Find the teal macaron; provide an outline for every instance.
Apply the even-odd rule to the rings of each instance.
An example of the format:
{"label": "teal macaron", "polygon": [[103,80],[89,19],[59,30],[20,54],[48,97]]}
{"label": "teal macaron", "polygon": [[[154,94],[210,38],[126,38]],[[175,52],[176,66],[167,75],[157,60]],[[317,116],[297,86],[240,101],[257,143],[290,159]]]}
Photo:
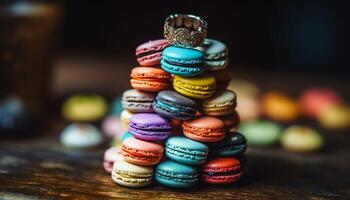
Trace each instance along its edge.
{"label": "teal macaron", "polygon": [[209,145],[210,150],[210,154],[216,156],[234,156],[234,157],[242,155],[245,151],[247,147],[247,141],[245,137],[241,134],[237,132],[231,132],[227,133],[224,139],[218,142],[213,143]]}
{"label": "teal macaron", "polygon": [[177,137],[172,137],[167,140],[165,144],[165,156],[173,160],[181,163],[195,165],[199,164],[203,164],[206,160],[207,156],[209,152],[209,148],[204,144],[187,138],[182,136],[175,136]]}
{"label": "teal macaron", "polygon": [[162,162],[156,167],[155,174],[155,180],[159,183],[166,186],[176,188],[186,188],[194,186],[198,181],[198,171],[195,167],[188,165],[183,164],[173,161],[169,160],[167,160]]}
{"label": "teal macaron", "polygon": [[204,53],[198,50],[194,49],[175,47],[177,46],[171,46],[164,49],[162,55],[161,65],[163,69],[169,73],[182,76],[195,76],[200,74],[203,72],[205,68],[204,63],[205,58]]}

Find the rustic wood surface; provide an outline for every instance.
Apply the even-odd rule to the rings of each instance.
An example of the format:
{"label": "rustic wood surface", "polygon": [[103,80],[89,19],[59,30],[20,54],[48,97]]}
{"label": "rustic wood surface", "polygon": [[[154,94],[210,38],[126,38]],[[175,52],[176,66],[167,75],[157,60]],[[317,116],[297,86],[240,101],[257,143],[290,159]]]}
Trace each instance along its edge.
{"label": "rustic wood surface", "polygon": [[[310,155],[299,155],[285,152],[278,146],[267,149],[258,149],[248,148],[247,154],[248,164],[248,172],[240,183],[233,185],[219,187],[201,184],[191,189],[181,190],[166,188],[155,183],[147,188],[137,189],[130,189],[116,185],[102,167],[102,155],[108,144],[95,149],[81,151],[63,148],[58,141],[58,136],[65,123],[55,119],[46,134],[30,139],[0,140],[0,199],[114,199],[254,199],[348,199],[350,195],[350,133],[339,133],[323,132],[327,142],[324,151]],[[271,78],[264,82],[266,89],[272,83]],[[306,85],[298,84],[301,89]],[[255,75],[250,74],[253,80]],[[286,83],[287,88],[292,86]],[[57,88],[62,91],[67,89]],[[127,79],[127,76],[120,79]],[[122,90],[123,86],[118,89]]]}
{"label": "rustic wood surface", "polygon": [[170,199],[197,199],[201,198],[216,199],[347,199],[350,194],[350,164],[349,160],[350,146],[343,146],[350,139],[349,135],[332,135],[334,146],[330,145],[322,152],[312,155],[295,155],[280,150],[278,146],[268,149],[248,149],[247,155],[249,166],[247,174],[239,184],[222,187],[201,184],[194,188],[186,190],[170,189],[154,184],[146,188],[138,189],[130,189],[116,185],[111,179],[109,174],[104,171],[101,164],[104,150],[106,146],[90,150],[80,151],[64,148],[59,144],[57,135],[63,126],[63,123],[55,123],[51,135],[35,138],[31,140],[0,141],[0,199],[108,199],[112,198],[141,199],[149,198]]}

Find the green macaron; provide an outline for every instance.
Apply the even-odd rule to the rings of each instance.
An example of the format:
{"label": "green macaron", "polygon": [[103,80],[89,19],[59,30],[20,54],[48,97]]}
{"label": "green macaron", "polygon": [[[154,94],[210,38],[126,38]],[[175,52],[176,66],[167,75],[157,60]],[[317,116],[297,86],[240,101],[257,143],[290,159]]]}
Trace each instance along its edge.
{"label": "green macaron", "polygon": [[249,121],[241,124],[239,128],[239,132],[240,132],[246,137],[248,144],[255,146],[267,146],[275,144],[279,139],[281,136],[282,131],[282,127],[278,124],[270,121],[258,120],[254,120],[256,121]]}

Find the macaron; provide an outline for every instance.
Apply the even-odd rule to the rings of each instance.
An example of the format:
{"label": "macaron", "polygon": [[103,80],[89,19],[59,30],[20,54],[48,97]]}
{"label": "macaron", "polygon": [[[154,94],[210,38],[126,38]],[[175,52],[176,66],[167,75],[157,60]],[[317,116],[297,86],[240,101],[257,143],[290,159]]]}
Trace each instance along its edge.
{"label": "macaron", "polygon": [[165,146],[165,156],[175,161],[186,164],[195,165],[204,163],[206,159],[209,152],[208,146],[204,144],[181,136],[174,136],[176,137],[171,137],[166,141]]}
{"label": "macaron", "polygon": [[133,135],[128,131],[126,131],[122,136],[120,139],[122,141],[123,141],[128,138],[133,137]]}
{"label": "macaron", "polygon": [[174,91],[166,90],[159,92],[154,102],[153,103],[153,108],[155,112],[162,116],[167,118],[184,120],[193,118],[195,115],[197,108],[197,102],[192,99],[182,95]]}
{"label": "macaron", "polygon": [[201,101],[201,112],[206,115],[213,116],[218,116],[227,115],[234,112],[235,108],[237,104],[236,99],[236,95],[233,91],[229,90],[222,90],[224,91],[219,91],[209,98]]}
{"label": "macaron", "polygon": [[114,98],[111,103],[109,107],[109,115],[117,116],[121,116],[120,115],[123,110],[122,100],[122,96],[118,96]]}
{"label": "macaron", "polygon": [[329,88],[309,88],[302,93],[299,99],[299,105],[302,113],[307,116],[315,118],[319,116],[322,111],[331,106],[338,105],[342,103],[343,101],[339,95],[333,90]]}
{"label": "macaron", "polygon": [[171,133],[172,129],[172,125],[170,120],[159,115],[154,113],[137,113],[139,114],[135,114],[133,117],[132,116],[129,122],[129,130],[132,135],[137,138],[143,140],[152,141],[156,141],[163,140],[169,137]]}
{"label": "macaron", "polygon": [[103,140],[103,138],[101,134],[97,128],[90,124],[84,123],[73,123],[66,127],[62,132],[60,136],[60,142],[65,146],[71,148],[88,148],[97,146],[101,144]]}
{"label": "macaron", "polygon": [[144,91],[157,92],[167,89],[170,85],[170,78],[171,78],[170,74],[159,68],[151,67],[136,67],[132,69],[131,74],[131,80],[130,80],[132,88]]}
{"label": "macaron", "polygon": [[195,49],[176,47],[178,46],[170,46],[166,48],[165,48],[162,55],[161,65],[164,70],[172,74],[184,76],[195,76],[201,74],[204,70],[205,69],[204,64],[204,54],[200,51]]}
{"label": "macaron", "polygon": [[319,114],[317,118],[318,121],[324,128],[332,130],[342,130],[350,128],[350,107],[345,105],[340,104],[338,105],[331,105],[326,108],[323,109]]}
{"label": "macaron", "polygon": [[240,121],[240,118],[237,112],[238,111],[234,111],[233,113],[226,115],[216,117],[223,121],[225,126],[227,130],[231,130],[233,128],[237,127]]}
{"label": "macaron", "polygon": [[197,49],[205,53],[205,65],[207,70],[212,70],[212,71],[224,69],[228,64],[228,49],[226,45],[222,42],[217,40],[207,38],[201,47],[197,47]]}
{"label": "macaron", "polygon": [[122,124],[120,118],[121,117],[110,115],[103,120],[102,125],[102,130],[106,137],[107,136],[108,138],[112,138],[117,135],[121,135],[123,133],[123,129]]}
{"label": "macaron", "polygon": [[221,120],[214,117],[206,116],[200,116],[190,120],[184,121],[183,125],[183,131],[185,136],[191,139],[201,142],[216,142],[222,140],[225,136],[225,131],[226,131],[224,123]]}
{"label": "macaron", "polygon": [[214,158],[205,163],[201,168],[202,176],[203,181],[210,184],[230,184],[236,182],[240,179],[243,174],[243,172],[240,161],[238,159],[226,157],[217,157],[219,158]]}
{"label": "macaron", "polygon": [[122,134],[122,135],[114,137],[111,142],[111,146],[114,147],[119,147],[123,144],[121,144],[126,138],[133,137],[133,135],[128,131],[127,131]]}
{"label": "macaron", "polygon": [[100,120],[107,112],[108,108],[107,103],[104,98],[98,95],[92,94],[77,94],[79,95],[74,95],[70,97],[66,100],[65,101],[62,106],[62,114],[65,119],[69,121],[82,122],[91,122]]}
{"label": "macaron", "polygon": [[11,97],[11,96],[0,100],[0,136],[11,137],[19,137],[33,135],[36,133],[39,133],[41,122],[32,114],[29,111],[26,107],[23,101],[17,97]]}
{"label": "macaron", "polygon": [[122,101],[123,108],[131,112],[136,113],[145,113],[154,112],[153,109],[152,105],[155,98],[156,93],[142,91],[134,89],[128,89],[130,90],[126,90],[123,94]]}
{"label": "macaron", "polygon": [[218,90],[222,90],[227,89],[229,85],[231,80],[232,80],[232,75],[230,70],[228,69],[230,68],[226,68],[224,69],[210,72],[211,75],[213,75],[216,81],[216,89]]}
{"label": "macaron", "polygon": [[142,66],[146,67],[160,65],[160,62],[162,58],[162,54],[163,50],[170,44],[164,39],[159,39],[157,40],[151,41],[144,43],[140,45],[136,48],[135,54],[137,58],[137,62]]}
{"label": "macaron", "polygon": [[257,120],[253,120],[255,121],[250,121],[242,123],[239,128],[239,132],[243,134],[246,138],[248,143],[249,144],[257,146],[267,146],[275,144],[280,138],[282,134],[282,127],[278,124],[271,121]]}
{"label": "macaron", "polygon": [[300,153],[307,153],[314,152],[320,149],[323,145],[323,139],[318,131],[309,127],[305,126],[302,126],[294,125],[285,129],[282,136],[280,141],[283,148],[289,151]]}
{"label": "macaron", "polygon": [[237,103],[236,110],[239,114],[240,120],[243,122],[247,122],[249,121],[258,119],[261,115],[260,102],[259,98],[256,96],[241,94],[237,93],[238,98],[237,99]]}
{"label": "macaron", "polygon": [[121,119],[122,127],[126,130],[128,129],[129,125],[130,118],[135,114],[133,113],[131,113],[131,112],[127,110],[123,110],[121,113],[120,117]]}
{"label": "macaron", "polygon": [[176,91],[181,94],[188,97],[198,99],[203,99],[208,98],[214,94],[215,90],[215,78],[212,76],[207,74],[203,74],[198,76],[192,77],[174,76],[173,82],[173,86]]}
{"label": "macaron", "polygon": [[163,152],[164,152],[163,146],[159,144],[141,140],[137,139],[133,137],[132,137],[125,139],[122,143],[122,153],[126,161],[137,165],[154,165],[159,163],[163,156]]}
{"label": "macaron", "polygon": [[246,96],[258,97],[260,94],[260,89],[257,84],[252,81],[244,79],[238,79],[236,78],[231,80],[229,85],[228,89],[235,91],[236,93],[239,97],[243,95]]}
{"label": "macaron", "polygon": [[262,96],[261,105],[261,107],[263,114],[271,119],[281,122],[290,122],[295,120],[300,116],[299,107],[297,101],[294,99],[285,94],[278,92],[269,92]]}
{"label": "macaron", "polygon": [[199,178],[198,172],[196,168],[189,165],[182,164],[174,161],[168,160],[162,162],[156,167],[155,172],[155,180],[159,183],[166,186],[176,188],[188,188],[194,186],[198,182]]}
{"label": "macaron", "polygon": [[148,185],[152,182],[154,171],[152,167],[142,166],[137,165],[124,161],[117,161],[119,162],[114,162],[113,167],[112,174],[111,172],[112,180],[115,182],[120,185],[127,187],[137,188],[140,187],[144,187]]}
{"label": "macaron", "polygon": [[120,161],[124,159],[119,148],[113,147],[111,147],[105,151],[104,156],[103,166],[106,172],[107,172],[111,173],[112,171],[114,162]]}
{"label": "macaron", "polygon": [[228,133],[227,133],[224,139],[218,142],[213,143],[209,144],[210,152],[211,155],[218,156],[237,156],[242,155],[245,151],[247,147],[247,141],[245,137],[241,134],[237,132],[230,132]]}

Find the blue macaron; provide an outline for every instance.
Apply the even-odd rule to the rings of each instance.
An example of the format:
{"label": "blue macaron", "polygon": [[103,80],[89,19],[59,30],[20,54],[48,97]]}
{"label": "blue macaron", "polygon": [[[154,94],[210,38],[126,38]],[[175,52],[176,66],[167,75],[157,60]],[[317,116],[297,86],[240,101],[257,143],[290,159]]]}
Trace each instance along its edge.
{"label": "blue macaron", "polygon": [[174,91],[166,90],[159,92],[154,102],[153,103],[153,108],[155,112],[164,117],[177,119],[184,120],[190,119],[194,117],[197,109],[197,102],[192,99],[184,96]]}
{"label": "blue macaron", "polygon": [[247,141],[245,137],[241,134],[237,132],[231,132],[227,133],[224,139],[218,142],[212,143],[209,145],[211,155],[218,156],[237,156],[242,155],[245,151],[247,147]]}
{"label": "blue macaron", "polygon": [[122,136],[120,140],[123,141],[128,138],[133,137],[133,135],[128,131],[126,131]]}
{"label": "blue macaron", "polygon": [[189,165],[185,165],[174,161],[168,160],[162,162],[156,167],[155,174],[155,180],[159,183],[166,186],[170,187],[179,188],[186,188],[194,186],[198,181],[198,172],[196,168]]}
{"label": "blue macaron", "polygon": [[201,164],[205,162],[208,154],[209,152],[209,148],[204,144],[187,138],[182,136],[175,136],[177,137],[172,137],[167,140],[165,144],[165,153],[166,157],[167,157],[178,162],[186,164],[191,164],[195,165],[197,164]]}
{"label": "blue macaron", "polygon": [[204,53],[198,50],[194,49],[175,47],[177,46],[171,46],[164,49],[162,55],[161,65],[164,70],[172,74],[184,76],[195,76],[201,74],[204,70],[205,69],[204,62],[205,58]]}

